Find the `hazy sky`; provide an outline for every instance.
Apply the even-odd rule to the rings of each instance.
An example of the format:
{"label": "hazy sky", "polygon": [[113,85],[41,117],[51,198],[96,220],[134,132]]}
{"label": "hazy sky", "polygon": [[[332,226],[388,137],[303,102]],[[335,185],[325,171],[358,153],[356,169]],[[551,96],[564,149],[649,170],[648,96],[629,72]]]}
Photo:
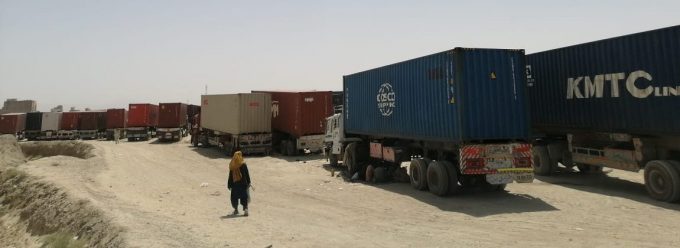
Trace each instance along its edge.
{"label": "hazy sky", "polygon": [[344,75],[460,46],[469,47],[522,48],[529,53],[620,35],[680,24],[680,1],[628,1],[624,0],[586,1],[452,1],[326,1],[322,0],[308,1],[113,1],[56,1],[0,0],[0,99],[13,98],[38,100],[38,110],[46,110],[57,105],[98,108],[125,107],[131,102],[180,102],[198,103],[206,85],[210,94],[246,92],[253,90],[340,90]]}

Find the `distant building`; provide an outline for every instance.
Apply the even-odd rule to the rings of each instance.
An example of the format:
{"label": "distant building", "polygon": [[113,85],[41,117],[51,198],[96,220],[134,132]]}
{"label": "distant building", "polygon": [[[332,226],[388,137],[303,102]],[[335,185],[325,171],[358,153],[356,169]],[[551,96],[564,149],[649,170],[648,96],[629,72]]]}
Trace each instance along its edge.
{"label": "distant building", "polygon": [[61,105],[59,105],[55,107],[50,110],[50,112],[63,112],[63,106]]}
{"label": "distant building", "polygon": [[18,100],[14,98],[10,99],[8,99],[4,102],[3,106],[0,110],[0,114],[9,113],[23,113],[32,112],[36,111],[37,107],[37,102],[33,100]]}

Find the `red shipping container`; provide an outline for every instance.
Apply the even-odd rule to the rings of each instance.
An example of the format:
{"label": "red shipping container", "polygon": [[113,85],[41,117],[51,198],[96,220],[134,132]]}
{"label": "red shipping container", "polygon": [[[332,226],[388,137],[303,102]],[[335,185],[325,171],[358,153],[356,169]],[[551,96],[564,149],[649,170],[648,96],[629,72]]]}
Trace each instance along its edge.
{"label": "red shipping container", "polygon": [[102,112],[81,112],[80,115],[80,129],[78,130],[100,130],[105,128],[106,122],[106,112],[100,111]]}
{"label": "red shipping container", "polygon": [[63,112],[60,124],[60,130],[66,130],[68,131],[73,130],[77,130],[79,129],[79,125],[80,119],[79,121],[80,112]]}
{"label": "red shipping container", "polygon": [[267,93],[271,94],[272,104],[272,129],[289,134],[297,138],[308,135],[316,135],[326,133],[324,128],[327,117],[333,115],[333,110],[332,91],[290,92],[278,92],[258,91],[261,93]]}
{"label": "red shipping container", "polygon": [[158,124],[158,113],[159,109],[157,105],[149,104],[129,104],[128,117],[127,127],[156,127]]}
{"label": "red shipping container", "polygon": [[26,114],[22,113],[13,113],[7,114],[0,115],[0,134],[15,134],[24,130],[25,128],[25,122]]}
{"label": "red shipping container", "polygon": [[106,128],[109,129],[122,128],[126,128],[127,118],[127,111],[124,109],[108,109],[106,113]]}
{"label": "red shipping container", "polygon": [[187,105],[182,103],[160,103],[159,108],[158,127],[163,128],[175,128],[180,127],[187,126]]}

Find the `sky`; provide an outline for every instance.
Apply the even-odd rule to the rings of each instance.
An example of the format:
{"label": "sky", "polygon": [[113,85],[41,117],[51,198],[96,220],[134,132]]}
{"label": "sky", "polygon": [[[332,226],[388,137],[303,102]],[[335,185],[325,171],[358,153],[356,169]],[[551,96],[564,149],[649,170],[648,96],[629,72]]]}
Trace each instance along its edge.
{"label": "sky", "polygon": [[130,103],[184,102],[198,104],[207,87],[208,94],[242,93],[257,90],[342,90],[342,76],[392,63],[458,47],[518,48],[530,53],[601,39],[680,24],[680,1],[577,0],[549,1],[514,0],[510,1],[385,1],[363,0],[325,1],[225,1],[122,0],[110,1],[81,0],[38,1],[24,0],[10,1],[0,0],[0,102],[8,98],[31,99],[38,101],[38,110],[46,111],[55,106],[100,109],[126,107]]}

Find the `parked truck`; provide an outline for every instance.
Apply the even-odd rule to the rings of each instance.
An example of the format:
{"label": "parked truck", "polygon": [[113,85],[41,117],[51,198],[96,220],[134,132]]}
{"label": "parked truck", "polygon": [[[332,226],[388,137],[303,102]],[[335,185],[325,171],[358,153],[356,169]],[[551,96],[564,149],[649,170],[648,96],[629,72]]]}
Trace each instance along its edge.
{"label": "parked truck", "polygon": [[22,140],[24,137],[24,132],[26,124],[26,113],[8,113],[0,115],[0,135],[5,134],[10,134],[15,136],[18,140]]}
{"label": "parked truck", "polygon": [[178,141],[187,136],[189,125],[188,127],[187,105],[183,103],[159,103],[159,116],[157,132],[157,136],[160,141],[166,141],[173,140]]}
{"label": "parked truck", "polygon": [[257,93],[243,93],[239,94],[203,95],[201,101],[200,126],[191,132],[197,135],[191,139],[194,146],[216,146],[224,150],[230,155],[235,151],[239,150],[246,154],[252,154],[256,153],[269,154],[272,148],[271,117],[271,97],[269,94]]}
{"label": "parked truck", "polygon": [[27,140],[32,141],[37,140],[41,135],[42,119],[43,113],[41,112],[28,112],[30,113],[26,113],[26,121],[24,135]]}
{"label": "parked truck", "polygon": [[156,128],[158,124],[158,115],[159,109],[157,105],[149,104],[143,103],[145,104],[129,104],[128,113],[128,119],[126,132],[128,141],[139,140],[148,140],[156,136]]}
{"label": "parked truck", "polygon": [[119,139],[126,138],[126,134],[125,130],[127,126],[127,109],[108,109],[106,113],[106,140],[113,140],[114,138],[115,130],[118,129],[119,131]]}
{"label": "parked truck", "polygon": [[652,198],[662,201],[672,202],[680,200],[680,115],[674,114],[680,107],[680,26],[666,28],[608,39],[528,55],[527,68],[528,90],[531,101],[532,125],[538,135],[533,148],[535,173],[541,175],[551,175],[560,163],[570,169],[575,167],[582,172],[599,172],[605,167],[636,172],[644,169],[644,180],[647,191]]}
{"label": "parked truck", "polygon": [[188,124],[190,128],[196,125],[199,119],[195,118],[196,117],[200,115],[201,111],[201,106],[197,105],[189,104],[187,106],[187,114]]}
{"label": "parked truck", "polygon": [[272,140],[274,148],[278,150],[283,155],[297,155],[306,151],[315,152],[321,152],[324,148],[325,127],[326,118],[333,114],[332,92],[326,91],[290,92],[270,91],[254,91],[254,93],[266,93],[271,95],[272,105],[272,126],[273,135]]}
{"label": "parked truck", "polygon": [[80,112],[63,112],[60,122],[60,128],[57,134],[59,139],[66,140],[73,140],[79,137],[78,133],[80,121],[79,116],[80,118]]}
{"label": "parked truck", "polygon": [[40,134],[38,138],[40,140],[53,140],[59,138],[58,133],[61,124],[62,112],[43,112],[42,115],[41,130]]}
{"label": "parked truck", "polygon": [[332,95],[333,109],[335,114],[340,113],[342,112],[343,100],[343,92],[341,91],[335,91],[331,93],[333,94]]}
{"label": "parked truck", "polygon": [[410,162],[409,168],[411,184],[417,190],[428,190],[439,196],[457,193],[463,187],[482,186],[500,190],[509,182],[532,182],[533,176],[528,109],[528,101],[525,90],[526,79],[524,74],[525,60],[524,50],[456,48],[450,50],[350,75],[343,76],[344,105],[342,114],[336,114],[329,118],[327,126],[328,155],[332,165],[341,159],[350,176],[362,178],[369,164],[389,172],[399,168],[402,162]]}
{"label": "parked truck", "polygon": [[81,112],[80,117],[80,127],[79,134],[80,138],[85,139],[96,139],[103,138],[106,132],[106,111],[90,111],[88,112]]}

